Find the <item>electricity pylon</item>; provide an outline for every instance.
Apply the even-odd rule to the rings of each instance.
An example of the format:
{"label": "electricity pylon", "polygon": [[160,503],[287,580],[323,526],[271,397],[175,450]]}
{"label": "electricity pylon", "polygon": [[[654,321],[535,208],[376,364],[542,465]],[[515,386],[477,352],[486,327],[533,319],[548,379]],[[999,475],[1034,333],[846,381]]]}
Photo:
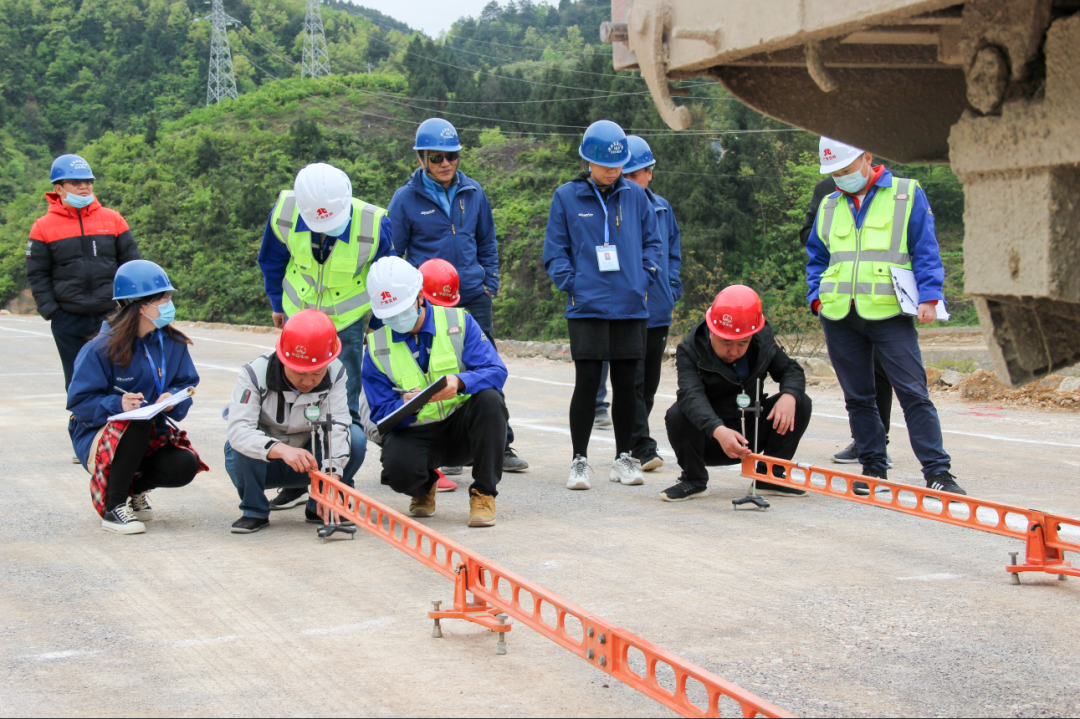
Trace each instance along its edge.
{"label": "electricity pylon", "polygon": [[309,77],[314,78],[331,74],[326,42],[321,15],[321,0],[306,0],[306,11],[304,25],[304,39],[301,72],[301,78]]}
{"label": "electricity pylon", "polygon": [[237,99],[237,92],[226,28],[231,24],[241,25],[240,21],[225,13],[222,0],[211,0],[211,14],[203,19],[211,22],[211,46],[207,90],[207,105],[215,104],[226,98]]}

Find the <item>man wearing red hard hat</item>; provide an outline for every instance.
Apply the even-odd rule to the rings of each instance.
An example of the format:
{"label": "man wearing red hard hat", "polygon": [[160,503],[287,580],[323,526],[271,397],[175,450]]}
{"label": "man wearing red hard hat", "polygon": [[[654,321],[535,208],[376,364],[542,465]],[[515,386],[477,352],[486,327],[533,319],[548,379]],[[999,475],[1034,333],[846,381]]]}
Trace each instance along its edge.
{"label": "man wearing red hard hat", "polygon": [[[776,342],[772,330],[764,318],[761,299],[751,288],[735,284],[719,293],[702,321],[687,334],[677,349],[676,361],[678,376],[677,400],[668,411],[665,418],[668,436],[682,472],[678,483],[660,493],[663,500],[673,502],[709,496],[707,466],[734,465],[753,449],[756,434],[759,454],[791,460],[810,421],[812,404],[805,392],[805,373]],[[756,488],[763,494],[805,496],[807,491],[759,481]],[[762,410],[758,416],[748,413],[744,436],[739,398],[752,404],[760,391]],[[778,393],[769,396],[761,388],[767,376],[779,384]]]}
{"label": "man wearing red hard hat", "polygon": [[[240,496],[243,516],[232,525],[232,533],[252,533],[268,525],[270,505],[265,493],[266,488],[292,488],[309,486],[308,471],[322,469],[321,450],[311,446],[312,431],[305,410],[317,407],[322,418],[330,415],[332,422],[330,472],[350,486],[365,457],[367,440],[361,427],[351,420],[347,396],[347,373],[339,357],[343,348],[332,320],[320,310],[301,310],[288,318],[274,351],[266,352],[242,368],[227,411],[228,439],[225,445],[226,468]],[[309,498],[306,509],[306,522],[321,524],[314,500]]]}

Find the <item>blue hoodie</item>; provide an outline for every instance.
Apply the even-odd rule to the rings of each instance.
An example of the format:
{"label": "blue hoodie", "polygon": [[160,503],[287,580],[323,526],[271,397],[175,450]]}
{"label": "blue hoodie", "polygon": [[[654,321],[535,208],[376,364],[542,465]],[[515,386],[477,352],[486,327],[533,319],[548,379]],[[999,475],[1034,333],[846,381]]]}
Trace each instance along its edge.
{"label": "blue hoodie", "polygon": [[[103,323],[99,335],[83,346],[77,357],[68,394],[67,408],[73,415],[68,425],[75,452],[85,468],[88,461],[91,443],[99,429],[107,423],[108,417],[122,412],[120,389],[128,393],[142,393],[148,404],[156,402],[159,395],[154,379],[164,351],[165,364],[163,369],[164,391],[173,394],[199,384],[200,379],[188,351],[188,345],[177,341],[161,330],[155,330],[144,337],[135,339],[135,348],[131,365],[125,368],[114,364],[107,355],[111,329],[107,323]],[[167,427],[165,417],[178,421],[183,420],[192,405],[192,399],[179,404],[173,409],[157,416],[155,428],[158,433],[164,433]]]}
{"label": "blue hoodie", "polygon": [[662,241],[659,274],[660,280],[650,290],[647,304],[649,312],[648,328],[671,326],[674,303],[681,299],[682,287],[680,276],[681,262],[681,234],[670,204],[667,200],[647,189],[645,191],[656,212],[658,228]]}
{"label": "blue hoodie", "polygon": [[586,318],[617,319],[644,319],[649,317],[646,299],[650,286],[656,282],[662,265],[662,242],[656,219],[657,213],[644,190],[634,182],[618,178],[606,200],[609,244],[617,248],[619,271],[599,271],[597,248],[605,243],[605,212],[594,186],[584,175],[555,190],[547,224],[543,260],[546,270],[557,288],[568,293],[565,315],[568,319]]}
{"label": "blue hoodie", "polygon": [[418,167],[407,183],[396,191],[388,209],[395,233],[394,251],[417,268],[428,259],[440,258],[451,263],[459,274],[462,303],[467,303],[487,292],[496,296],[499,286],[499,264],[495,225],[489,201],[479,184],[458,170],[456,182],[445,197],[435,197],[425,184],[422,170]]}

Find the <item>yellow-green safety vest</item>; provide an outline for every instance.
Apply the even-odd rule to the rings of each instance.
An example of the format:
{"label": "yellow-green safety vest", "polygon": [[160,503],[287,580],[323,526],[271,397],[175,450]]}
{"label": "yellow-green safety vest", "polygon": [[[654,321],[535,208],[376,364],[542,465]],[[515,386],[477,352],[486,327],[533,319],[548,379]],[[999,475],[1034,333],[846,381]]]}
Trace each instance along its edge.
{"label": "yellow-green safety vest", "polygon": [[821,273],[818,297],[821,303],[819,310],[824,317],[835,320],[843,319],[850,310],[853,299],[858,314],[865,319],[877,320],[890,318],[902,312],[896,296],[890,268],[912,269],[911,256],[908,252],[908,226],[912,205],[911,198],[919,183],[915,180],[894,178],[892,187],[879,187],[871,201],[861,229],[857,229],[850,207],[843,195],[825,197],[819,209],[818,237],[830,252],[830,266]]}
{"label": "yellow-green safety vest", "polygon": [[[426,387],[442,376],[462,373],[466,369],[462,356],[465,339],[465,313],[463,309],[428,305],[432,311],[436,331],[433,340],[429,358],[429,369],[427,373],[423,372],[406,343],[393,341],[391,328],[387,325],[369,334],[369,350],[374,363],[402,393]],[[416,425],[430,424],[446,419],[472,396],[468,394],[459,394],[454,398],[438,402],[428,402],[417,416]]]}
{"label": "yellow-green safety vest", "polygon": [[385,209],[352,198],[352,219],[348,242],[336,242],[329,257],[322,265],[316,261],[311,248],[311,233],[294,231],[299,213],[294,191],[282,191],[272,212],[271,225],[275,234],[289,249],[290,257],[282,284],[283,292],[282,305],[286,315],[291,316],[303,309],[318,309],[330,317],[339,331],[361,319],[370,311],[370,299],[366,289],[366,280],[371,262],[378,250],[381,221],[386,214]]}

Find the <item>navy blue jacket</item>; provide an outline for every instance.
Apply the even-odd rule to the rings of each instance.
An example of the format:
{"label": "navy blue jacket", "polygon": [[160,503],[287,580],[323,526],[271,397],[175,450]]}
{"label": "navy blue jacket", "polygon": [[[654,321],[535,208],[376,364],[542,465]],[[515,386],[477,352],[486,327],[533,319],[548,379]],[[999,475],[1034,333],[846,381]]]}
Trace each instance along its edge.
{"label": "navy blue jacket", "polygon": [[659,273],[660,280],[650,289],[647,303],[649,312],[648,328],[671,326],[674,303],[680,299],[682,292],[682,285],[680,277],[681,261],[681,234],[670,204],[667,200],[647,189],[645,191],[656,212],[658,230],[661,237],[661,249]]}
{"label": "navy blue jacket", "polygon": [[[199,384],[200,379],[188,351],[188,345],[177,341],[161,330],[155,330],[144,337],[135,339],[135,348],[131,365],[126,368],[113,364],[106,353],[112,329],[103,322],[99,335],[83,346],[77,357],[68,394],[67,409],[74,415],[68,425],[75,453],[86,467],[91,444],[98,430],[108,422],[108,417],[124,411],[121,404],[122,391],[129,393],[142,393],[147,403],[155,403],[159,395],[154,379],[156,372],[150,365],[161,366],[163,341],[165,361],[163,375],[165,391],[173,394]],[[187,400],[156,417],[156,431],[163,434],[167,428],[165,416],[177,422],[185,418],[193,400]],[[147,349],[152,360],[146,358]]]}
{"label": "navy blue jacket", "polygon": [[654,208],[644,190],[637,184],[619,177],[606,201],[610,244],[616,246],[620,271],[600,272],[596,248],[605,244],[604,210],[591,182],[583,175],[555,190],[547,223],[543,260],[546,270],[557,288],[568,293],[565,316],[569,318],[644,319],[650,315],[645,301],[649,289],[657,280],[661,265],[662,243]]}
{"label": "navy blue jacket", "polygon": [[[472,316],[466,313],[462,357],[466,371],[457,375],[465,385],[464,394],[475,394],[489,388],[502,391],[508,375],[507,369],[494,347]],[[364,393],[370,407],[371,422],[377,423],[402,407],[404,403],[401,395],[396,392],[393,383],[374,363],[369,351],[365,351],[361,375]],[[402,334],[392,330],[392,341],[404,342],[417,357],[417,362],[423,371],[427,371],[435,329],[431,304],[425,299],[426,317],[417,335]],[[393,429],[402,429],[413,423],[417,417],[413,416],[403,421]]]}
{"label": "navy blue jacket", "polygon": [[[944,301],[943,291],[944,269],[936,236],[934,217],[924,191],[919,186],[913,195],[911,212],[908,224],[908,252],[912,257],[912,268],[918,288],[920,302],[935,301]],[[807,268],[808,302],[812,306],[818,295],[822,272],[829,267],[831,254],[819,237],[817,217],[806,243],[808,258]],[[894,175],[885,168],[878,179],[868,191],[857,212],[850,196],[844,196],[855,219],[856,228],[861,229],[878,187],[893,187]],[[828,195],[839,197],[842,193],[838,190]]]}
{"label": "navy blue jacket", "polygon": [[[279,239],[272,228],[273,209],[266,223],[257,261],[264,276],[264,289],[274,312],[280,313],[284,311],[282,303],[283,282],[291,255],[287,245]],[[387,214],[380,223],[379,244],[371,263],[391,254],[393,250],[392,224]],[[328,258],[339,238],[329,235],[321,234],[321,251],[313,254],[318,262],[323,263]],[[303,218],[298,215],[294,229],[298,232],[311,232]],[[352,219],[346,228],[341,241],[348,243]]]}
{"label": "navy blue jacket", "polygon": [[388,209],[395,231],[395,252],[417,267],[429,259],[440,258],[451,263],[459,273],[461,301],[466,303],[487,292],[496,296],[499,286],[499,264],[495,225],[490,204],[481,186],[462,172],[457,172],[458,189],[451,204],[449,216],[423,186],[422,171],[419,167],[404,185],[395,192]]}

